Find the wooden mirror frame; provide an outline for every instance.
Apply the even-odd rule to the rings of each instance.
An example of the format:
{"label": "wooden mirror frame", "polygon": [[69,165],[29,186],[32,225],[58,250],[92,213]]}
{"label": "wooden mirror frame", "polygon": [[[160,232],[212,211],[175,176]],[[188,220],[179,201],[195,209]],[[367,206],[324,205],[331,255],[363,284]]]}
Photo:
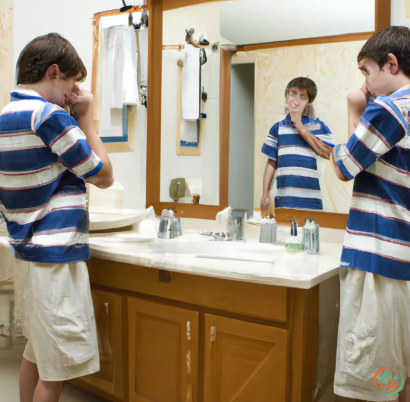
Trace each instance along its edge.
{"label": "wooden mirror frame", "polygon": [[[230,91],[232,53],[221,50],[220,132],[220,169],[219,192],[219,206],[199,205],[165,202],[160,201],[161,138],[161,106],[162,84],[162,61],[163,11],[210,2],[219,0],[148,0],[148,6],[150,19],[149,30],[148,87],[147,140],[146,206],[153,206],[158,214],[164,209],[176,209],[176,216],[183,217],[206,219],[215,219],[217,213],[228,206],[229,165]],[[286,210],[278,209],[275,210],[277,222],[288,224],[291,216],[301,224],[307,214],[323,227],[342,229],[346,228],[348,214],[322,212],[299,210]],[[238,46],[238,51],[247,51],[289,46],[297,46],[309,44],[319,44],[370,39],[374,32],[363,33],[266,43],[253,45]],[[390,26],[391,0],[375,0],[375,32],[385,27]]]}
{"label": "wooden mirror frame", "polygon": [[[98,55],[99,47],[99,33],[100,19],[103,17],[107,17],[127,14],[139,12],[149,7],[142,5],[140,6],[134,6],[129,10],[123,13],[118,10],[113,10],[101,12],[94,14],[92,23],[93,25],[93,48],[92,71],[92,77],[91,90],[96,100],[99,95],[97,88],[98,67],[99,53]],[[135,150],[135,141],[136,131],[135,133],[137,114],[137,106],[132,105],[127,107],[128,111],[126,120],[127,126],[126,128],[127,132],[126,141],[118,141],[103,142],[107,152],[129,152]],[[95,119],[98,102],[94,102],[94,126],[98,134],[99,132],[99,125],[100,120]]]}

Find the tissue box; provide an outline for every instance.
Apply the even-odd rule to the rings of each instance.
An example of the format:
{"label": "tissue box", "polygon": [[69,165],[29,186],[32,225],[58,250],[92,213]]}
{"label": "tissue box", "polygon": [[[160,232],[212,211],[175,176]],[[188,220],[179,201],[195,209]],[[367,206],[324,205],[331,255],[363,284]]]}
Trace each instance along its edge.
{"label": "tissue box", "polygon": [[106,189],[100,189],[95,186],[91,185],[90,187],[89,210],[90,213],[113,214],[122,214],[123,210],[124,187],[118,182],[114,182],[112,186]]}

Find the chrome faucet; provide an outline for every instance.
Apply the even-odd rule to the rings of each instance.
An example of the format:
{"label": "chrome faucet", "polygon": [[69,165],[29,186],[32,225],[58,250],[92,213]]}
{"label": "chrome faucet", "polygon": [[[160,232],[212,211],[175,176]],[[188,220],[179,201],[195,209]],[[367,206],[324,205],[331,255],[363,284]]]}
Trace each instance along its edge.
{"label": "chrome faucet", "polygon": [[172,210],[163,210],[160,219],[158,237],[164,239],[172,239],[177,237],[182,236],[181,224],[180,223],[180,218],[175,218]]}

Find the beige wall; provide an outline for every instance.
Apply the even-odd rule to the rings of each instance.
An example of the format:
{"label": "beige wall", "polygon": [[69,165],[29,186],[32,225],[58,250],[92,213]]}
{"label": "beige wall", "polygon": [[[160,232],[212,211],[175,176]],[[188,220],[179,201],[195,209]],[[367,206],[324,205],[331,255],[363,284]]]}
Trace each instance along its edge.
{"label": "beige wall", "polygon": [[10,101],[10,92],[13,88],[13,81],[14,77],[13,68],[13,0],[2,0],[0,3],[0,77],[0,111]]}
{"label": "beige wall", "polygon": [[[255,208],[259,207],[262,191],[262,178],[267,158],[261,152],[262,145],[272,125],[285,117],[284,112],[284,91],[287,84],[290,80],[298,76],[308,76],[316,82],[318,89],[318,96],[314,103],[316,114],[330,128],[334,135],[336,144],[346,142],[348,133],[346,96],[349,89],[360,86],[363,81],[362,75],[357,68],[356,56],[363,45],[364,41],[355,42],[333,43],[318,45],[308,45],[248,52],[248,54],[256,58],[255,133],[255,189],[254,196]],[[332,212],[347,213],[349,208],[352,189],[352,182],[344,183],[339,181],[334,174],[328,161],[320,160],[324,162],[319,164],[319,170],[323,172],[320,182],[321,186],[325,211]]]}

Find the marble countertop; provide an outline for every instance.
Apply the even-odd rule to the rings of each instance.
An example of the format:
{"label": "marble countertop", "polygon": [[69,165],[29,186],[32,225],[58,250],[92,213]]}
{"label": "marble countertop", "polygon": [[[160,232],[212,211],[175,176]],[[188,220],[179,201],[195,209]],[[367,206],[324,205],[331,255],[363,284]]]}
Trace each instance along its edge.
{"label": "marble countertop", "polygon": [[[138,234],[131,232],[122,232],[122,234],[90,234],[90,250],[93,257],[135,265],[196,275],[263,284],[308,289],[338,274],[342,245],[338,243],[320,243],[320,255],[311,256],[304,253],[288,253],[282,245],[262,244],[251,240],[245,243],[231,242],[217,242],[208,237],[201,236],[195,233],[185,235],[179,238],[171,240],[164,240],[153,237],[138,238]],[[4,269],[0,270],[0,280],[5,280],[12,275],[15,260],[9,248],[7,235],[0,236],[0,246],[7,255],[8,264],[2,264]],[[230,258],[243,259],[244,261],[230,259]]]}
{"label": "marble countertop", "polygon": [[[135,265],[209,277],[271,285],[308,289],[338,274],[342,245],[335,243],[320,243],[320,255],[311,256],[304,253],[288,253],[283,246],[267,244],[249,241],[245,243],[229,242],[206,242],[204,237],[197,234],[190,234],[172,240],[150,239],[150,241],[124,241],[114,235],[90,236],[90,250],[93,257]],[[244,259],[246,261],[231,260],[230,258]]]}

